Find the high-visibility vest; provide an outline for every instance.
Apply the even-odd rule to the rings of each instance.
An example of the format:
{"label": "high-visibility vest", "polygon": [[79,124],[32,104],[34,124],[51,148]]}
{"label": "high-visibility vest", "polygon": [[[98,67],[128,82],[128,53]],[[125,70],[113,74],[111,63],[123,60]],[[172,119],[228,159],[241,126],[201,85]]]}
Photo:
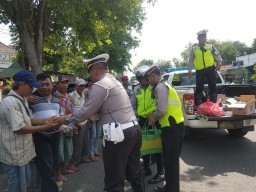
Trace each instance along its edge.
{"label": "high-visibility vest", "polygon": [[159,123],[161,126],[161,128],[169,126],[176,125],[182,122],[184,122],[184,118],[182,112],[181,103],[179,97],[176,92],[174,88],[170,86],[167,82],[163,83],[168,87],[169,90],[168,101],[167,109],[165,115],[161,118],[159,119]]}
{"label": "high-visibility vest", "polygon": [[194,61],[194,66],[196,70],[200,70],[206,67],[209,67],[213,65],[214,63],[214,57],[212,53],[212,49],[213,45],[209,43],[206,43],[205,47],[204,45],[204,49],[207,51],[202,51],[198,45],[194,45],[192,48],[195,56]]}
{"label": "high-visibility vest", "polygon": [[149,114],[151,114],[154,110],[155,112],[156,107],[156,103],[154,98],[152,98],[152,94],[151,89],[152,91],[152,86],[149,85],[146,89],[144,89],[139,85],[134,88],[134,93],[137,99],[137,112],[138,116],[142,117],[147,118]]}

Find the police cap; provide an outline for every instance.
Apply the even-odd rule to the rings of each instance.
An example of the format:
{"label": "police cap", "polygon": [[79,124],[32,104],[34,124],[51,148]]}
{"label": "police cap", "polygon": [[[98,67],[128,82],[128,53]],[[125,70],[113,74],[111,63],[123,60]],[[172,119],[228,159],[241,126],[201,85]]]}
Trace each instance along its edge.
{"label": "police cap", "polygon": [[151,73],[157,70],[160,72],[160,69],[158,64],[154,64],[151,66],[144,72],[143,77],[149,76]]}
{"label": "police cap", "polygon": [[196,34],[199,36],[206,36],[208,32],[208,31],[209,30],[205,29],[200,31]]}
{"label": "police cap", "polygon": [[83,60],[86,64],[89,71],[91,66],[92,67],[94,64],[101,63],[106,63],[108,61],[109,57],[109,55],[107,54],[103,54],[99,55],[93,58],[89,59],[85,59]]}

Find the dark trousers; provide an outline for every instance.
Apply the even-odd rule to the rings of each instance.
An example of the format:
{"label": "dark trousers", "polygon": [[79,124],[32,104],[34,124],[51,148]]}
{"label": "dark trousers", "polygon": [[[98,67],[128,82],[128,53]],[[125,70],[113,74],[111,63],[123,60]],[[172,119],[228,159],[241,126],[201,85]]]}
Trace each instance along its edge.
{"label": "dark trousers", "polygon": [[55,173],[57,164],[58,156],[58,145],[59,143],[58,138],[58,134],[55,134],[55,135],[48,138],[43,135],[39,133],[34,133],[36,134],[33,134],[34,141],[36,154],[35,161],[36,166],[40,175],[41,181],[41,192],[57,192],[59,191],[56,183],[55,177]]}
{"label": "dark trousers", "polygon": [[179,171],[180,173],[179,163],[179,159],[181,151],[184,133],[184,123],[180,123],[176,125],[171,127],[166,127],[162,128],[162,137],[163,153],[163,157],[165,172],[165,177],[166,181],[165,188],[167,192],[179,192],[180,190]]}
{"label": "dark trousers", "polygon": [[83,124],[85,125],[82,125],[81,129],[79,129],[77,134],[73,134],[73,153],[71,162],[76,166],[78,165],[83,157],[86,157],[88,150],[88,149],[89,127],[88,128],[87,124]]}
{"label": "dark trousers", "polygon": [[135,126],[124,130],[124,141],[116,144],[112,143],[114,142],[105,141],[105,147],[103,147],[103,158],[105,174],[105,186],[104,191],[111,192],[124,191],[124,181],[127,180],[133,185],[144,181],[144,175],[140,166],[140,158],[141,136],[141,128],[137,125]]}
{"label": "dark trousers", "polygon": [[[152,155],[155,157],[157,166],[157,174],[164,174],[163,161],[163,157],[161,153],[157,154]],[[150,155],[146,155],[142,157],[143,159],[144,169],[146,169],[150,167],[150,160],[152,156]],[[147,118],[141,117],[139,117],[139,121],[138,122],[141,128],[142,127],[143,127],[147,120]]]}
{"label": "dark trousers", "polygon": [[216,102],[217,96],[216,82],[216,78],[215,71],[216,68],[213,64],[213,66],[206,68],[205,68],[201,70],[196,70],[196,92],[197,104],[201,104],[200,103],[199,99],[200,100],[202,96],[202,91],[204,91],[204,84],[206,78],[208,84],[210,95],[210,99],[212,102]]}
{"label": "dark trousers", "polygon": [[155,158],[157,167],[157,174],[162,175],[164,174],[163,158],[163,154],[161,153],[157,153],[159,154],[147,155],[146,155],[142,157],[143,159],[144,170],[145,169],[150,168],[150,160],[153,156]]}

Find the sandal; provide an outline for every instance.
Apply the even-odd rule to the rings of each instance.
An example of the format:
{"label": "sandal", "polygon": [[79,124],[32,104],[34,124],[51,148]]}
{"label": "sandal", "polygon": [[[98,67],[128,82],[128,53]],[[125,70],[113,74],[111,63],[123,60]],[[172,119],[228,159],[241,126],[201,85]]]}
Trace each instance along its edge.
{"label": "sandal", "polygon": [[93,162],[95,162],[99,160],[95,157],[93,156],[88,158]]}
{"label": "sandal", "polygon": [[61,181],[66,182],[68,180],[65,176],[61,175],[58,175],[56,178],[57,181]]}
{"label": "sandal", "polygon": [[74,173],[74,171],[69,169],[63,169],[62,172],[64,174],[70,174]]}

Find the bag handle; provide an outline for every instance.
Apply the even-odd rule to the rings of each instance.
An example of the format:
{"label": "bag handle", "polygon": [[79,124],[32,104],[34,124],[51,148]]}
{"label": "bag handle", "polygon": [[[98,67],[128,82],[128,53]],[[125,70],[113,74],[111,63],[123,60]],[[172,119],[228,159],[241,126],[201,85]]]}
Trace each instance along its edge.
{"label": "bag handle", "polygon": [[159,129],[155,126],[157,125],[151,125],[153,126],[148,125],[148,120],[146,120],[142,128],[142,132],[147,133],[150,131],[154,131],[152,130],[156,131]]}

